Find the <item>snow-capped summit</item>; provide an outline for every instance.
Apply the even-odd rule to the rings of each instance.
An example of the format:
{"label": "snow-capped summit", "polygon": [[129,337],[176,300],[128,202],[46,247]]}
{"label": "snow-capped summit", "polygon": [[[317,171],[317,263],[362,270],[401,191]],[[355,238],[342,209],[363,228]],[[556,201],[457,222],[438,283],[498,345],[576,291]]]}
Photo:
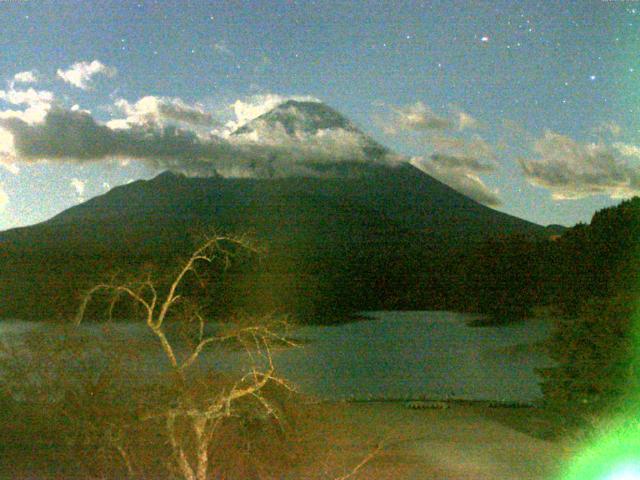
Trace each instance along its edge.
{"label": "snow-capped summit", "polygon": [[340,129],[356,133],[361,133],[354,124],[338,112],[325,104],[320,102],[308,101],[288,100],[269,111],[257,117],[236,130],[232,135],[244,135],[266,127],[282,127],[287,134],[294,136],[301,133],[308,134],[316,134],[321,130],[331,129],[335,130]]}
{"label": "snow-capped summit", "polygon": [[353,123],[337,111],[322,102],[289,100],[245,124],[232,133],[232,138],[247,140],[266,145],[280,146],[285,145],[296,146],[316,152],[326,152],[335,155],[336,159],[360,161],[365,160],[379,160],[389,154],[389,150],[364,133]]}

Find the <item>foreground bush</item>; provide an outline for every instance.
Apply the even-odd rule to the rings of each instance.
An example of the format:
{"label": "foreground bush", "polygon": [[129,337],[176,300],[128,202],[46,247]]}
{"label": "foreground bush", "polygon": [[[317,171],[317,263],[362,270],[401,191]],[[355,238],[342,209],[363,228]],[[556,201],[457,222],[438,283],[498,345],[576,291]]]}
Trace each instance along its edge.
{"label": "foreground bush", "polygon": [[549,344],[549,354],[558,365],[540,371],[543,380],[542,385],[545,400],[549,406],[562,414],[565,420],[576,426],[588,424],[604,412],[615,410],[635,396],[639,390],[640,373],[637,355],[640,351],[634,319],[637,303],[631,294],[620,294],[611,299],[593,299],[585,305],[579,316],[572,318],[560,318],[556,320],[555,332]]}

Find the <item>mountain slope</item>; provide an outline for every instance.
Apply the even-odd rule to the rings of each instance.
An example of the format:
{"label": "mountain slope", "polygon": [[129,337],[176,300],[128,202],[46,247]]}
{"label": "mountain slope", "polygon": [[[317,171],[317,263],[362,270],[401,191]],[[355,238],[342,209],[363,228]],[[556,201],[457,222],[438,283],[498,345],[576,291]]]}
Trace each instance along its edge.
{"label": "mountain slope", "polygon": [[[329,107],[311,102],[287,102],[237,130],[236,135],[266,135],[274,129],[300,139],[327,130],[343,130],[355,136],[358,144],[367,146],[365,157],[354,161],[306,163],[314,174],[263,178],[189,178],[168,171],[149,181],[138,181],[119,187],[65,211],[41,224],[0,232],[0,316],[50,316],[56,308],[63,316],[71,311],[77,291],[92,284],[112,270],[134,270],[149,262],[169,266],[173,258],[189,251],[193,233],[214,227],[218,232],[248,234],[268,247],[266,260],[236,283],[235,293],[226,295],[267,308],[288,310],[300,307],[314,311],[324,308],[368,309],[408,305],[432,306],[431,297],[446,297],[457,279],[448,278],[456,261],[472,244],[496,235],[518,233],[539,239],[550,235],[543,227],[488,208],[459,193],[412,166],[385,161],[386,150]],[[415,291],[418,284],[421,291],[438,290],[419,299],[406,299],[407,291]]]}
{"label": "mountain slope", "polygon": [[158,234],[171,243],[190,225],[216,225],[220,230],[252,232],[265,239],[276,242],[290,242],[316,236],[317,242],[365,241],[401,232],[417,234],[425,241],[446,241],[452,244],[483,239],[496,234],[520,233],[532,236],[545,236],[545,228],[483,206],[409,165],[391,167],[376,165],[358,166],[359,176],[319,178],[311,177],[292,177],[272,179],[222,178],[189,178],[168,172],[148,181],[139,181],[116,188],[106,194],[69,209],[43,223],[0,233],[0,241],[11,244],[47,245],[65,241],[79,245],[84,242],[112,244],[131,243],[150,244]]}

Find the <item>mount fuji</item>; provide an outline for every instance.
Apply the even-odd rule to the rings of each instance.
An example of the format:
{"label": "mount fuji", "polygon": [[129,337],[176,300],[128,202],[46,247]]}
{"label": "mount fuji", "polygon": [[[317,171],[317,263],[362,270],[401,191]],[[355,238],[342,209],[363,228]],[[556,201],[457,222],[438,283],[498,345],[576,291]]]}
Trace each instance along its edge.
{"label": "mount fuji", "polygon": [[473,244],[499,235],[520,234],[530,238],[543,238],[553,234],[546,228],[484,206],[407,163],[369,137],[338,112],[319,102],[288,101],[235,130],[229,137],[230,145],[250,143],[256,152],[262,144],[269,153],[256,155],[255,161],[244,164],[242,176],[226,177],[213,170],[209,177],[188,177],[179,173],[165,172],[152,179],[132,182],[66,210],[43,223],[0,232],[0,317],[43,317],[67,314],[74,307],[74,293],[98,280],[112,270],[126,270],[150,262],[164,262],[189,250],[191,231],[213,226],[218,232],[247,233],[266,245],[269,252],[259,271],[243,275],[234,295],[254,298],[246,303],[261,303],[273,309],[296,309],[302,304],[316,313],[326,305],[340,305],[355,309],[402,307],[408,283],[425,282],[442,286],[450,272],[450,262]]}

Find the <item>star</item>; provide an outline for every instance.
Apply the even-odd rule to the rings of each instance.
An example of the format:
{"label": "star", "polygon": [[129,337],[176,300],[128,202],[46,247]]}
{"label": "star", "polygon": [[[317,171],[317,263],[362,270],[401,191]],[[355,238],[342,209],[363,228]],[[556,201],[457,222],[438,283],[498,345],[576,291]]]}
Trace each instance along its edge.
{"label": "star", "polygon": [[481,42],[482,42],[486,43],[489,42],[489,38],[488,36],[485,36],[481,37]]}
{"label": "star", "polygon": [[590,75],[590,77],[589,77],[591,81],[595,81],[597,77],[595,76],[597,75]]}

